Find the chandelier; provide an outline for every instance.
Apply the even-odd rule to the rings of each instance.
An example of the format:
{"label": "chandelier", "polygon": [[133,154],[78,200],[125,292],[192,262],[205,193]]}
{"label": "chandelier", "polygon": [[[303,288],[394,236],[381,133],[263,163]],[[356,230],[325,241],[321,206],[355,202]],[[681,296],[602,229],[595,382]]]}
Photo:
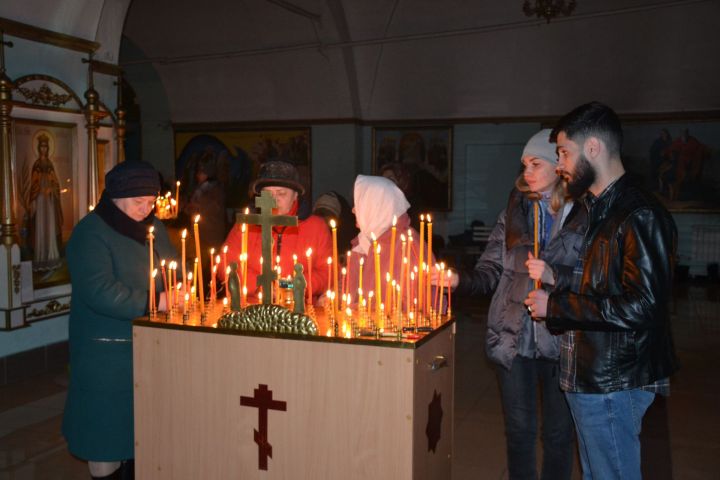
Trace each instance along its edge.
{"label": "chandelier", "polygon": [[525,0],[523,6],[523,12],[528,16],[537,16],[538,18],[543,17],[549,23],[551,19],[559,15],[567,16],[572,13],[576,6],[576,0],[571,0],[567,1],[563,0],[535,0],[532,2],[529,0]]}

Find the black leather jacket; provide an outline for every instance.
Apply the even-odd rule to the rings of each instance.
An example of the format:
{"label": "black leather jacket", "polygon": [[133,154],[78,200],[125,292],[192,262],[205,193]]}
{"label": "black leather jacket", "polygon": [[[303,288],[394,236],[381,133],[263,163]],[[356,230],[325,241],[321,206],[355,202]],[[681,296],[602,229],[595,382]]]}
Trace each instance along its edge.
{"label": "black leather jacket", "polygon": [[586,199],[588,207],[588,230],[585,237],[582,280],[573,284],[572,269],[556,267],[556,288],[549,298],[547,325],[552,329],[576,331],[574,352],[576,373],[573,391],[591,393],[625,390],[649,385],[672,374],[677,368],[670,323],[669,304],[677,242],[677,231],[671,215],[653,196],[634,186],[626,174],[605,190],[599,197]]}

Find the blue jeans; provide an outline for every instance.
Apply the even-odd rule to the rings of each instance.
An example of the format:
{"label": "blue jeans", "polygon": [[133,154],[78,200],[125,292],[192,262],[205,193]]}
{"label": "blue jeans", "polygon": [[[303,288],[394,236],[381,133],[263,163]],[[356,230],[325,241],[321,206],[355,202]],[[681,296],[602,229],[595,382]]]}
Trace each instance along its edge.
{"label": "blue jeans", "polygon": [[510,372],[501,366],[496,369],[501,391],[504,414],[509,480],[534,480],[538,479],[536,463],[536,444],[538,432],[538,423],[537,412],[539,403],[538,392],[542,394],[542,428],[543,458],[541,480],[562,480],[571,478],[573,462],[574,432],[571,414],[564,396],[559,387],[557,362],[539,359],[524,358],[518,355],[513,361]]}
{"label": "blue jeans", "polygon": [[576,425],[583,476],[583,480],[604,480],[608,479],[641,480],[640,433],[644,414],[653,401],[656,394],[638,389],[634,389],[604,394],[566,393],[566,397]]}

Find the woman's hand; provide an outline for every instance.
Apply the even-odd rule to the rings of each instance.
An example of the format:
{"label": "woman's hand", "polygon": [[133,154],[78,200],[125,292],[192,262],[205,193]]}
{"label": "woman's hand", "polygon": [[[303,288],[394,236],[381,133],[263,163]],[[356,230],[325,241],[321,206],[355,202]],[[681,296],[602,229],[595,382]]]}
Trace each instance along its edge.
{"label": "woman's hand", "polygon": [[535,258],[531,252],[528,252],[528,259],[526,262],[530,278],[534,280],[538,280],[544,284],[550,285],[554,285],[555,283],[554,275],[552,269],[542,260]]}

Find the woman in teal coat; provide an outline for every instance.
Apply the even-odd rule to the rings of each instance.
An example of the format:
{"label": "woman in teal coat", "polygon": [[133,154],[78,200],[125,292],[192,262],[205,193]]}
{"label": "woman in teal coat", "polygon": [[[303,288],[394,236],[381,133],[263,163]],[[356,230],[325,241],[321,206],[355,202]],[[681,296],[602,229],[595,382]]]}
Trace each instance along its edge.
{"label": "woman in teal coat", "polygon": [[[160,188],[159,173],[147,162],[127,161],[119,164],[106,175],[105,190],[97,207],[76,225],[67,246],[67,257],[72,283],[72,296],[69,326],[70,364],[70,383],[65,409],[62,430],[72,454],[88,461],[92,478],[122,479],[133,478],[134,439],[133,406],[132,320],[148,313],[149,259],[148,228],[154,226],[154,248],[155,266],[162,258],[170,260],[176,256],[164,226],[153,214],[154,203]],[[155,282],[158,286],[158,310],[166,310],[165,293],[159,291],[161,282]]]}

